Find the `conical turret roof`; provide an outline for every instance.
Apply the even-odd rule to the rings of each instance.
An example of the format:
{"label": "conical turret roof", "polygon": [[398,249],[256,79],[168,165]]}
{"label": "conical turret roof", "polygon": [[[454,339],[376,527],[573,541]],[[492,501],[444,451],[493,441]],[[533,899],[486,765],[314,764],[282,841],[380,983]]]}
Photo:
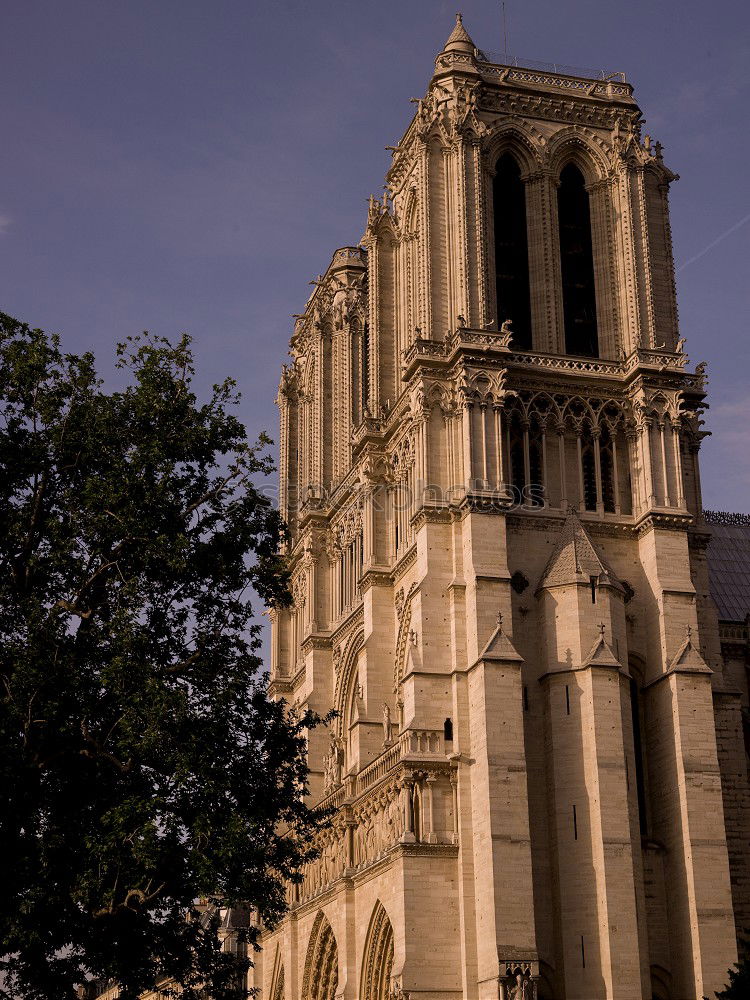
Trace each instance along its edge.
{"label": "conical turret roof", "polygon": [[589,583],[592,576],[601,584],[609,585],[623,592],[624,588],[603,556],[598,553],[584,526],[575,512],[571,511],[565,521],[557,544],[548,561],[537,588],[537,593],[542,589],[554,586],[576,583]]}
{"label": "conical turret roof", "polygon": [[465,28],[462,21],[462,16],[459,12],[456,16],[456,23],[444,46],[443,51],[465,51],[473,53],[475,47],[471,38]]}

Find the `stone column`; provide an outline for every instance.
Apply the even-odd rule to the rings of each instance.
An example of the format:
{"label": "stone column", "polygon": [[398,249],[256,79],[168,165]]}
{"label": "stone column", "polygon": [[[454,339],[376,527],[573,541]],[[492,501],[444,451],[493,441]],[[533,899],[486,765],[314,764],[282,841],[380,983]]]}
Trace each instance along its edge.
{"label": "stone column", "polygon": [[[564,354],[564,341],[559,236],[557,221],[557,182],[547,170],[541,170],[521,177],[525,184],[527,229],[533,350]],[[499,324],[504,317],[498,317]]]}

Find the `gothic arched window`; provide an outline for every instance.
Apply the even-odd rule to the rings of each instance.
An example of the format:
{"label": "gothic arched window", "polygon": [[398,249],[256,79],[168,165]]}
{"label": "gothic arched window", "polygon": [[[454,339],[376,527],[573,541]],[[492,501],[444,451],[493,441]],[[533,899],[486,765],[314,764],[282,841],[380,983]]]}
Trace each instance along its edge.
{"label": "gothic arched window", "polygon": [[498,159],[493,185],[495,263],[496,277],[497,315],[498,328],[505,320],[511,320],[514,346],[529,350],[532,346],[529,271],[525,189],[519,166],[513,157],[506,153]]}
{"label": "gothic arched window", "polygon": [[570,163],[561,171],[558,192],[558,216],[561,262],[563,308],[566,352],[573,355],[599,357],[593,257],[589,200],[583,175],[576,165]]}

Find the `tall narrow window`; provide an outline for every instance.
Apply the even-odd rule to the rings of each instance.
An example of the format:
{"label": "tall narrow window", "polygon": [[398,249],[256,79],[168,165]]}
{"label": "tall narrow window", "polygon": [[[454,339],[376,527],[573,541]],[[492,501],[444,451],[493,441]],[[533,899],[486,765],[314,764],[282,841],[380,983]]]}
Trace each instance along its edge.
{"label": "tall narrow window", "polygon": [[573,355],[599,357],[589,198],[581,171],[573,164],[568,164],[561,172],[558,193],[558,205],[565,341],[566,352]]}
{"label": "tall narrow window", "polygon": [[582,437],[581,463],[582,461],[583,503],[584,509],[588,511],[597,511],[597,490],[594,451],[594,441],[588,429]]}
{"label": "tall narrow window", "polygon": [[511,155],[505,154],[498,160],[493,186],[495,258],[498,327],[506,320],[511,320],[514,346],[524,349],[530,349],[532,345],[525,187],[520,175],[520,168]]}

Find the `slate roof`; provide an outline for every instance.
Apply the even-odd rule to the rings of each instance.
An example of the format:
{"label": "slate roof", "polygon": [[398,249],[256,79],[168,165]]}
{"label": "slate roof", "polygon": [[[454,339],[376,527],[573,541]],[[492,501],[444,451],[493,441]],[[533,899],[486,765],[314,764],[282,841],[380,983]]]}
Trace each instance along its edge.
{"label": "slate roof", "polygon": [[711,594],[717,606],[720,619],[726,621],[743,621],[750,612],[750,517],[739,515],[726,515],[705,511],[705,520],[711,531],[712,536],[708,551],[709,578]]}

